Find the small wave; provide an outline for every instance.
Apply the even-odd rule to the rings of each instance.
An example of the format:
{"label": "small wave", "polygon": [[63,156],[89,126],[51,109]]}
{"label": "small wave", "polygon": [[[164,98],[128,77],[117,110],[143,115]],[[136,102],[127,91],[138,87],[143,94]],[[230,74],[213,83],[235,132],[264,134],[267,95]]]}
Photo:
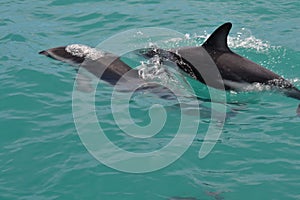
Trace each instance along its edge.
{"label": "small wave", "polygon": [[19,34],[15,34],[11,33],[6,35],[5,36],[0,38],[0,41],[3,42],[11,41],[18,42],[26,42],[27,40],[28,39],[23,36]]}

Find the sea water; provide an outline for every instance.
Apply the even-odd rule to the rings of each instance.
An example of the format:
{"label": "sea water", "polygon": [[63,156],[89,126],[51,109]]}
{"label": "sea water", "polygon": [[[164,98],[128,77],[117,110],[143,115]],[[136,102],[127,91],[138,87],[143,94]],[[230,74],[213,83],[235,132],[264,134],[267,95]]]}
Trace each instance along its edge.
{"label": "sea water", "polygon": [[[189,45],[200,46],[213,30],[228,20],[234,24],[229,37],[229,45],[232,50],[256,62],[286,78],[299,88],[300,84],[299,12],[300,6],[299,1],[258,1],[178,1],[146,1],[48,0],[40,1],[2,0],[0,4],[0,104],[0,199],[96,199],[113,200],[128,199],[132,200],[145,199],[154,200],[190,197],[196,199],[226,199],[230,200],[251,199],[300,199],[300,120],[295,111],[300,102],[271,91],[260,91],[245,93],[226,93],[226,103],[215,103],[227,106],[224,119],[212,118],[211,107],[215,108],[217,113],[225,114],[221,108],[214,107],[212,103],[194,98],[187,82],[173,70],[150,71],[145,63],[131,63],[144,69],[145,76],[175,89],[180,87],[179,100],[159,98],[155,93],[141,91],[134,94],[129,102],[117,101],[112,109],[111,97],[114,87],[100,81],[96,88],[94,106],[98,123],[108,139],[124,151],[146,156],[150,152],[158,152],[171,143],[175,137],[178,139],[174,149],[166,154],[161,153],[140,162],[128,162],[127,157],[101,145],[101,152],[92,152],[83,141],[83,135],[78,130],[98,133],[96,128],[91,129],[95,123],[89,116],[77,115],[74,103],[74,95],[76,72],[70,65],[49,59],[38,54],[40,50],[72,44],[85,44],[93,47],[115,35],[133,29],[138,34],[148,27],[164,28],[182,33],[181,42],[174,38],[169,45],[180,46]],[[198,156],[200,149],[206,142],[205,137],[212,122],[221,130],[220,135],[210,142],[215,144],[209,153],[202,158]],[[196,90],[206,98],[208,89],[197,83],[193,83]],[[129,135],[123,130],[132,125],[132,120],[140,132]],[[188,117],[182,131],[178,131],[181,124],[181,116]],[[94,156],[108,155],[108,163],[102,162]],[[76,116],[82,117],[88,122],[79,126],[76,120]],[[129,108],[130,115],[119,115],[118,122],[112,112],[126,114]],[[79,102],[91,93],[78,93]],[[173,161],[160,168],[154,165],[164,163],[173,157]],[[125,165],[118,165],[119,169],[113,165],[125,159]],[[148,169],[148,173],[133,173],[142,169]],[[217,95],[221,95],[223,91],[214,91]],[[151,122],[155,122],[158,126],[151,126]],[[97,142],[98,136],[92,135]]]}

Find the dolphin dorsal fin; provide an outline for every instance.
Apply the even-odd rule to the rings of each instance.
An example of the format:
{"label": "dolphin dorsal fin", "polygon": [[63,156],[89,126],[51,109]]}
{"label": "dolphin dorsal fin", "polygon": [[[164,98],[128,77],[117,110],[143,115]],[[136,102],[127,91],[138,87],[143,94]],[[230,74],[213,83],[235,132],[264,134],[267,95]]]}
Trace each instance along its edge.
{"label": "dolphin dorsal fin", "polygon": [[227,38],[232,25],[230,22],[227,22],[216,29],[211,35],[204,43],[202,46],[205,48],[217,50],[222,51],[231,51],[228,46],[227,42]]}

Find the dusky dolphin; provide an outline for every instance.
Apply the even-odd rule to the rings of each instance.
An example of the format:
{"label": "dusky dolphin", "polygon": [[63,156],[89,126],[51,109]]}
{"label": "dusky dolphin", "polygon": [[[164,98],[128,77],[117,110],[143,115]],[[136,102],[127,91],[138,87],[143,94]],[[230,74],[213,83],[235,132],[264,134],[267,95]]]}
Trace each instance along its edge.
{"label": "dusky dolphin", "polygon": [[[240,91],[250,90],[249,88],[252,84],[257,83],[261,84],[261,86],[269,86],[282,92],[287,96],[300,100],[300,90],[295,87],[292,83],[275,73],[235,53],[228,47],[227,40],[228,35],[231,28],[232,24],[229,22],[222,25],[214,31],[208,39],[200,47],[182,47],[168,50],[160,49],[147,49],[141,51],[141,54],[147,57],[152,57],[156,55],[160,56],[163,60],[175,62],[177,66],[193,78],[203,83],[215,88],[220,89],[223,87],[227,90]],[[207,53],[214,62],[221,76],[208,75],[210,74],[206,72],[212,71],[211,66],[206,64],[208,60]],[[206,82],[204,76],[210,76],[210,82]]]}
{"label": "dusky dolphin", "polygon": [[[77,44],[72,44],[72,45],[57,47],[46,50],[41,51],[38,53],[54,59],[77,66],[81,67],[100,79],[114,86],[117,91],[129,92],[136,91],[146,91],[164,99],[168,99],[172,100],[176,99],[176,95],[168,88],[160,84],[153,82],[146,81],[140,77],[138,70],[132,68],[122,61],[120,57],[112,53],[99,50],[85,45]],[[91,80],[86,76],[79,73],[77,77],[77,87],[82,88],[84,90],[78,89],[84,92],[91,92],[92,90],[89,84]]]}
{"label": "dusky dolphin", "polygon": [[[235,53],[228,47],[227,40],[232,24],[229,22],[222,25],[214,31],[208,39],[201,46],[195,47],[183,47],[175,49],[171,49],[167,50],[155,48],[147,48],[135,51],[149,58],[157,55],[161,58],[162,62],[169,61],[176,63],[177,66],[191,77],[209,86],[219,89],[238,91],[247,91],[251,84],[259,83],[263,86],[268,86],[285,94],[286,96],[300,100],[300,90],[296,88],[293,84],[279,75]],[[67,45],[69,46],[57,47],[39,52],[39,53],[61,61],[79,65],[99,78],[113,85],[118,82],[140,83],[144,81],[139,77],[138,70],[132,68],[122,61],[119,56],[106,52],[99,52],[99,50],[83,45]],[[300,116],[300,103],[296,112]],[[212,65],[217,67],[218,73],[213,69]]]}
{"label": "dusky dolphin", "polygon": [[138,74],[138,70],[135,70],[122,61],[121,61],[119,56],[92,48],[85,45],[74,44],[72,45],[64,46],[53,48],[39,52],[39,54],[45,55],[51,58],[68,63],[72,64],[77,65],[84,68],[91,73],[97,77],[113,85],[114,85],[119,81],[141,81]]}
{"label": "dusky dolphin", "polygon": [[[198,47],[183,47],[167,50],[156,48],[150,48],[139,51],[142,55],[149,58],[157,55],[164,61],[171,61],[176,63],[179,68],[185,72],[191,77],[209,86],[219,89],[231,90],[239,92],[242,91],[251,91],[256,83],[260,84],[260,87],[265,87],[279,91],[289,97],[300,100],[300,90],[297,88],[290,82],[279,75],[257,64],[250,60],[235,53],[228,47],[227,38],[231,29],[232,25],[229,21],[216,29],[202,45]],[[207,57],[207,53],[216,65],[211,66],[211,62]],[[299,103],[296,113],[300,116],[300,105]],[[213,66],[217,67],[219,73],[214,74],[215,70]]]}

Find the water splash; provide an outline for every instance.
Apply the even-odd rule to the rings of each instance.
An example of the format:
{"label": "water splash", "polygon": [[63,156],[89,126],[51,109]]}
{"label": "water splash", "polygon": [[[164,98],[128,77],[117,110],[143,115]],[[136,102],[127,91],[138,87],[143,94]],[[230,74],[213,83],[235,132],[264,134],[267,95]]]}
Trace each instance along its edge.
{"label": "water splash", "polygon": [[300,87],[300,78],[290,78],[292,79],[287,79],[289,82],[297,88],[299,89]]}
{"label": "water splash", "polygon": [[228,39],[228,45],[233,48],[241,48],[254,49],[259,52],[267,51],[267,50],[271,48],[271,45],[266,41],[262,41],[262,40],[257,38],[254,36],[253,35],[250,30],[243,28],[238,32],[237,31],[237,35],[233,37],[229,36]]}
{"label": "water splash", "polygon": [[[141,78],[147,81],[154,81],[163,85],[167,85],[170,89],[175,90],[180,94],[187,96],[188,96],[190,91],[192,95],[192,91],[189,89],[190,87],[180,70],[178,70],[176,65],[174,63],[172,64],[165,65],[161,63],[160,57],[157,55],[152,58],[148,60],[145,62],[141,62],[141,65],[137,67],[140,78]],[[174,65],[175,66],[170,66],[170,65]]]}
{"label": "water splash", "polygon": [[[141,62],[141,66],[139,68],[138,66],[139,70],[138,72],[140,77],[145,80],[150,80],[152,81],[158,78],[163,80],[163,76],[165,76],[169,75],[169,73],[160,63],[160,59],[158,55],[155,55],[154,57],[149,60],[145,62]],[[167,77],[166,80],[170,77]]]}
{"label": "water splash", "polygon": [[141,62],[141,64],[138,68],[138,72],[140,77],[145,80],[148,81],[156,81],[162,83],[166,85],[173,84],[179,84],[179,79],[175,75],[180,73],[174,70],[174,73],[173,71],[170,67],[162,64],[161,63],[160,57],[157,55],[145,62]]}
{"label": "water splash", "polygon": [[[251,31],[245,28],[243,28],[235,34],[230,34],[234,36],[228,36],[228,46],[231,48],[239,48],[252,49],[257,51],[258,52],[265,52],[272,48],[279,48],[271,45],[268,41],[264,41],[255,37],[251,32]],[[187,33],[181,38],[175,38],[164,41],[167,43],[173,48],[179,47],[182,46],[200,46],[212,35],[204,31],[204,33],[199,35],[200,34],[191,34]]]}
{"label": "water splash", "polygon": [[258,92],[265,91],[269,91],[273,88],[271,86],[260,83],[252,83],[254,84],[250,84],[245,87],[244,90],[250,92]]}
{"label": "water splash", "polygon": [[70,45],[69,45],[65,48],[67,52],[73,55],[74,56],[82,57],[87,58],[92,60],[96,60],[104,56],[106,54],[100,50],[85,45],[79,44],[72,44]]}
{"label": "water splash", "polygon": [[296,78],[288,80],[293,84],[296,85],[300,85],[300,78]]}

